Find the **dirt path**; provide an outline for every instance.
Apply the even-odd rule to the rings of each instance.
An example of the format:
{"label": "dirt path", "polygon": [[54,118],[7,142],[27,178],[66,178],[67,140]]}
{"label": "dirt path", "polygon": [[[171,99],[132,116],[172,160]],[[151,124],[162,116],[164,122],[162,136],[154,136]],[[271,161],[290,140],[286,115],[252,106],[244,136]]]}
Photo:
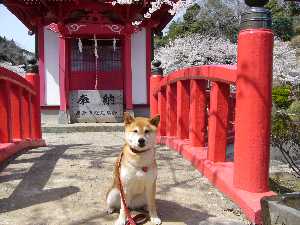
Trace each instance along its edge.
{"label": "dirt path", "polygon": [[[121,133],[93,133],[45,134],[48,147],[31,150],[12,161],[0,174],[0,225],[107,225],[112,224],[119,214],[105,215],[105,192],[111,184],[111,178],[114,162],[123,142]],[[224,197],[215,189],[186,161],[176,153],[164,147],[158,147],[158,159],[159,173],[157,193],[157,203],[160,216],[164,224],[185,224],[189,225],[220,224],[248,224],[236,206]]]}

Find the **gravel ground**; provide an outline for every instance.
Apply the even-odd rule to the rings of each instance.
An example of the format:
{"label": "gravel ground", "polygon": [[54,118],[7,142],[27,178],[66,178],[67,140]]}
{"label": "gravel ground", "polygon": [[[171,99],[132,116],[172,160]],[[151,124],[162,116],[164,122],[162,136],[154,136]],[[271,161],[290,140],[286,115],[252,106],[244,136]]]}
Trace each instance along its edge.
{"label": "gravel ground", "polygon": [[[116,157],[119,153],[123,142],[122,138],[123,134],[119,132],[99,133],[63,133],[57,134],[49,133],[44,135],[49,147],[30,150],[13,160],[0,174],[0,225],[77,225],[81,224],[88,225],[110,225],[117,218],[118,214],[106,215],[105,210],[105,193],[111,184],[113,165]],[[230,224],[234,225],[249,224],[236,206],[213,187],[209,183],[205,178],[177,153],[169,150],[165,147],[158,146],[157,153],[159,172],[157,191],[157,201],[159,214],[164,224],[173,224],[201,225],[210,224]]]}

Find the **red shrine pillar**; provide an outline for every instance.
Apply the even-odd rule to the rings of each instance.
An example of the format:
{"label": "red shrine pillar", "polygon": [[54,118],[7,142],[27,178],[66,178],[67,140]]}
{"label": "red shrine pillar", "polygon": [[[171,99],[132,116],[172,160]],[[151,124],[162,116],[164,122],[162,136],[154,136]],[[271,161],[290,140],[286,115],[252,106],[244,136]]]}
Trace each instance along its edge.
{"label": "red shrine pillar", "polygon": [[268,191],[270,140],[270,127],[272,100],[272,70],[273,34],[270,28],[271,24],[271,16],[269,11],[262,7],[266,1],[253,1],[249,6],[257,6],[251,8],[243,18],[242,30],[239,34],[238,43],[238,57],[237,80],[236,85],[237,89],[236,96],[236,107],[234,163],[234,183],[235,187],[251,192],[264,192]]}
{"label": "red shrine pillar", "polygon": [[60,99],[60,107],[59,114],[58,123],[64,124],[69,123],[68,110],[67,105],[68,107],[68,102],[69,86],[68,77],[69,71],[68,54],[69,50],[68,39],[64,36],[60,34],[59,37],[59,79]]}
{"label": "red shrine pillar", "polygon": [[36,42],[37,40],[36,47],[36,53],[38,58],[38,62],[40,81],[40,104],[41,106],[45,105],[45,69],[44,50],[44,27],[42,23],[39,23],[38,26],[36,37]]}
{"label": "red shrine pillar", "polygon": [[132,112],[133,108],[132,99],[132,76],[131,57],[131,33],[127,33],[125,36],[124,41],[124,70],[125,74],[124,81],[124,90],[125,110],[131,112]]}

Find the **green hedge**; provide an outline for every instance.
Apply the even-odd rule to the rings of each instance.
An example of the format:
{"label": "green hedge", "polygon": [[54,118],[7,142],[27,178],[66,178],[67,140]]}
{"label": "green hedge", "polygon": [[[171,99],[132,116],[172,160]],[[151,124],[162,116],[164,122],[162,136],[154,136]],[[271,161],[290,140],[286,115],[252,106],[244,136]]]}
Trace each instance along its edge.
{"label": "green hedge", "polygon": [[291,98],[290,100],[291,92],[291,87],[289,86],[277,86],[279,87],[274,87],[272,91],[272,96],[273,102],[277,108],[282,109],[288,109],[292,102]]}

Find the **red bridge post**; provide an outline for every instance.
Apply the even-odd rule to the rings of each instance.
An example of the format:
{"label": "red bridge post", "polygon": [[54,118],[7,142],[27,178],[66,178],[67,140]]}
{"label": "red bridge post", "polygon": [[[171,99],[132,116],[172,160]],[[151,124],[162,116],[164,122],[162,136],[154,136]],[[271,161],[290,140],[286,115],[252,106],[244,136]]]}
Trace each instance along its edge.
{"label": "red bridge post", "polygon": [[159,61],[155,61],[152,63],[153,67],[151,72],[152,74],[150,78],[150,114],[152,117],[158,114],[159,114],[158,105],[158,95],[154,96],[154,93],[156,89],[157,91],[160,85],[160,80],[161,82],[163,72],[161,68],[159,67],[161,63]]}
{"label": "red bridge post", "polygon": [[31,138],[34,139],[40,139],[42,138],[41,125],[41,120],[40,99],[40,79],[38,73],[38,68],[35,64],[35,60],[31,60],[30,62],[31,64],[28,69],[25,78],[29,83],[31,83],[34,88],[36,92],[36,95],[31,95],[30,102],[29,101],[31,112],[30,120],[31,134]]}
{"label": "red bridge post", "polygon": [[[268,191],[269,152],[271,108],[272,104],[271,92],[272,84],[272,70],[273,32],[269,29],[271,20],[269,11],[263,8],[253,7],[244,19],[242,24],[243,30],[240,32],[238,40],[238,59],[237,78],[236,107],[234,163],[234,185],[238,188],[251,192],[255,192],[259,193]],[[256,18],[256,20],[251,20],[251,16]],[[259,3],[253,3],[254,5]]]}

